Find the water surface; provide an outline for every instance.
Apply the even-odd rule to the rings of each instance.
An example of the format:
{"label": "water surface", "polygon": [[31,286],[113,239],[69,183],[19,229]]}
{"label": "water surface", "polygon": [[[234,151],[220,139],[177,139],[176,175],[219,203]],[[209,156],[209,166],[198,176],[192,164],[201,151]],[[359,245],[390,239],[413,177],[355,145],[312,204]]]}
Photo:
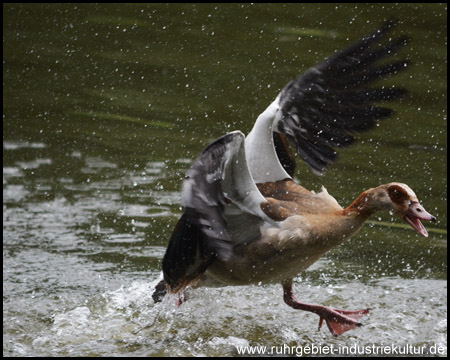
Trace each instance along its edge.
{"label": "water surface", "polygon": [[[447,346],[446,245],[447,202],[446,5],[313,5],[158,5],[130,4],[114,5],[4,4],[3,67],[3,355],[8,356],[83,356],[230,355],[241,345],[305,346],[309,344],[361,345],[380,344]],[[190,300],[178,308],[173,297],[155,305],[150,296],[160,275],[161,260],[170,234],[182,210],[179,203],[182,179],[191,162],[210,141],[232,130],[250,131],[253,122],[287,82],[322,59],[368,33],[394,13],[401,21],[393,35],[409,34],[413,41],[400,53],[414,63],[409,70],[382,83],[406,87],[410,94],[393,105],[397,114],[369,134],[360,135],[358,145],[342,151],[340,161],[319,179],[300,161],[296,177],[305,187],[319,191],[322,184],[345,206],[367,188],[393,181],[405,182],[414,189],[424,206],[438,218],[426,240],[409,228],[392,226],[403,222],[386,214],[377,216],[358,235],[330,253],[295,280],[295,292],[302,300],[347,309],[372,308],[364,327],[334,339],[325,328],[317,332],[317,316],[293,310],[283,303],[281,285],[192,290]]]}

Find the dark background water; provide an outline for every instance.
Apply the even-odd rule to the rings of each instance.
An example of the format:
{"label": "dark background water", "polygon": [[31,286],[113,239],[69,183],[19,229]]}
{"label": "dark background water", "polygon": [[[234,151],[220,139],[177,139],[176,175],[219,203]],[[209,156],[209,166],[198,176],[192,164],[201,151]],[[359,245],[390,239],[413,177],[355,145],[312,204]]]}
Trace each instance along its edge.
{"label": "dark background water", "polygon": [[[319,4],[259,5],[127,4],[115,5],[65,4],[3,4],[3,354],[7,356],[176,355],[233,355],[235,345],[382,344],[447,345],[446,247],[447,198],[447,8],[445,4]],[[343,47],[365,35],[393,15],[401,22],[392,35],[408,34],[413,40],[399,55],[411,59],[412,68],[382,83],[406,87],[410,94],[393,105],[397,114],[369,134],[360,135],[358,145],[342,151],[340,161],[319,179],[300,161],[296,177],[305,187],[319,191],[322,184],[345,206],[364,190],[393,180],[410,184],[425,207],[439,219],[428,227],[431,235],[426,240],[388,214],[377,215],[359,234],[324,258],[297,279],[295,291],[303,300],[347,309],[373,308],[365,327],[333,339],[325,328],[318,333],[316,316],[292,310],[283,303],[280,285],[203,289],[193,292],[190,300],[177,309],[172,298],[154,306],[150,296],[158,277],[166,243],[180,214],[179,193],[184,173],[203,147],[226,132],[238,129],[248,133],[257,117],[289,80]]]}

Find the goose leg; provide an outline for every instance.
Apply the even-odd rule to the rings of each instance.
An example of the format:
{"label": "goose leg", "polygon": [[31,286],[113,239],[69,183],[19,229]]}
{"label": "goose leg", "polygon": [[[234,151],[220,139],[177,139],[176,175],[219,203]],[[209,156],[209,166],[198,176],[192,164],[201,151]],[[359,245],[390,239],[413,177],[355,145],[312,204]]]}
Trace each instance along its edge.
{"label": "goose leg", "polygon": [[178,293],[178,298],[176,302],[176,304],[178,307],[181,306],[182,303],[187,301],[189,299],[189,295],[187,291],[187,289],[184,290]]}
{"label": "goose leg", "polygon": [[320,316],[319,325],[319,330],[325,320],[330,332],[336,337],[349,330],[362,326],[363,325],[359,321],[360,318],[369,313],[369,309],[365,309],[356,311],[349,311],[336,309],[320,305],[316,305],[300,302],[293,293],[292,288],[292,280],[289,281],[284,283],[283,282],[284,298],[285,303],[295,309],[312,312]]}

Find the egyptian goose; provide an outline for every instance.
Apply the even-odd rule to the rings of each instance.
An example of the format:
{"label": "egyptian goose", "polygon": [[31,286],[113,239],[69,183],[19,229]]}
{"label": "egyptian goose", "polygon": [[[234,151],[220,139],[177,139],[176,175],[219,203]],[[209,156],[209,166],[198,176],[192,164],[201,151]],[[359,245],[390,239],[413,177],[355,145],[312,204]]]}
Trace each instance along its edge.
{"label": "egyptian goose", "polygon": [[374,33],[312,68],[295,80],[287,84],[275,100],[258,118],[247,138],[239,131],[229,133],[210,144],[193,163],[183,184],[182,203],[185,209],[173,233],[163,260],[163,280],[157,285],[153,298],[159,302],[166,292],[182,294],[186,287],[281,283],[284,291],[284,301],[293,308],[312,312],[320,316],[319,329],[324,320],[332,334],[336,336],[361,325],[360,318],[369,313],[369,309],[348,311],[300,302],[293,294],[292,280],[330,250],[357,232],[370,216],[380,210],[389,211],[402,218],[423,236],[429,235],[420,220],[436,220],[423,207],[409,186],[399,183],[389,183],[365,191],[345,209],[324,188],[317,194],[295,183],[292,178],[294,164],[288,150],[286,139],[294,146],[297,152],[316,174],[323,174],[328,165],[337,159],[335,148],[347,147],[355,141],[352,134],[372,128],[377,120],[390,116],[394,111],[372,105],[376,102],[396,99],[405,93],[404,89],[367,87],[374,80],[394,74],[407,66],[407,60],[376,66],[376,62],[394,53],[408,41],[403,37],[380,45],[380,41],[394,24],[389,21]]}

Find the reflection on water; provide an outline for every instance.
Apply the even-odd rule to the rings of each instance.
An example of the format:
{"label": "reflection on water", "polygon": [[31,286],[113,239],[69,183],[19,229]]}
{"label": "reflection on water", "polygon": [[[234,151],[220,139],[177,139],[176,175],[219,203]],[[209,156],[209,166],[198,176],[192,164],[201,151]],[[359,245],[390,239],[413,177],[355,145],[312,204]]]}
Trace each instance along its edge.
{"label": "reflection on water", "polygon": [[[133,5],[5,5],[4,9],[3,232],[3,354],[7,356],[234,355],[236,345],[373,344],[447,344],[446,249],[446,105],[444,21],[444,5],[323,5]],[[322,259],[296,280],[295,292],[302,300],[348,309],[373,308],[363,327],[334,340],[325,329],[317,332],[317,316],[292,310],[283,303],[280,285],[197,289],[180,308],[171,296],[155,306],[150,295],[159,278],[165,246],[180,213],[180,184],[193,158],[215,137],[233,129],[249,130],[253,120],[285,83],[303,70],[372,29],[395,10],[403,22],[399,28],[416,39],[405,52],[416,64],[413,70],[394,79],[411,90],[409,98],[395,105],[398,117],[381,124],[379,129],[342,154],[341,161],[319,180],[301,164],[297,176],[304,186],[317,190],[323,184],[344,206],[366,188],[396,180],[410,184],[428,210],[438,217],[437,230],[425,240],[411,230],[385,225],[399,220],[387,216],[373,219],[357,236]]]}

